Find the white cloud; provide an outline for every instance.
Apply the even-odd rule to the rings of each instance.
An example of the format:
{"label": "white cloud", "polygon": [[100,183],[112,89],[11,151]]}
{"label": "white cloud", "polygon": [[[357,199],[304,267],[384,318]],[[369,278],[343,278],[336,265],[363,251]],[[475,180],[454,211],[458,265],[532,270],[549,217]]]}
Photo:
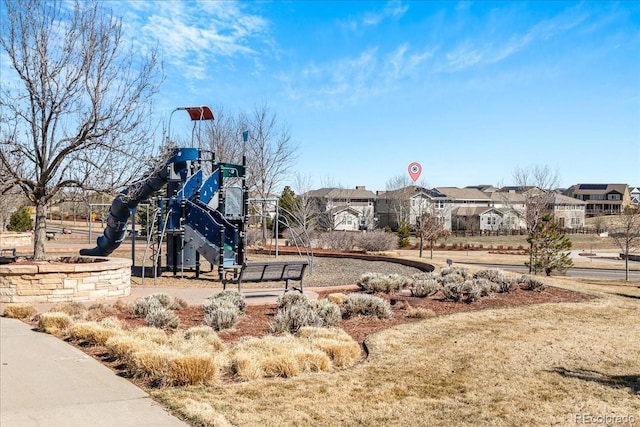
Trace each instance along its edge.
{"label": "white cloud", "polygon": [[269,24],[264,18],[244,11],[241,4],[234,2],[181,2],[167,1],[145,2],[131,1],[128,5],[125,23],[127,30],[140,45],[158,45],[162,51],[164,61],[178,68],[185,78],[201,80],[207,78],[207,70],[211,69],[213,64],[223,61],[232,69],[234,60],[250,57],[257,61],[260,53],[257,49],[269,50],[273,43],[268,34]]}

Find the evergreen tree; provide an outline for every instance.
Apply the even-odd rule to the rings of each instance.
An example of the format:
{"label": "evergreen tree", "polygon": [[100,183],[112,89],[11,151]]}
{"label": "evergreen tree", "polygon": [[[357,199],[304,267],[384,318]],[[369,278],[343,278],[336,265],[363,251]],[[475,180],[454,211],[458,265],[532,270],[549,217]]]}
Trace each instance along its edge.
{"label": "evergreen tree", "polygon": [[410,229],[407,223],[401,223],[398,228],[397,234],[398,236],[398,245],[401,249],[402,248],[409,246],[410,242],[409,238],[410,236]]}
{"label": "evergreen tree", "polygon": [[20,232],[24,232],[33,229],[33,222],[30,215],[28,207],[22,206],[15,212],[11,215],[7,229],[9,231]]}
{"label": "evergreen tree", "polygon": [[553,220],[552,215],[546,214],[538,223],[527,239],[531,249],[531,261],[525,263],[531,270],[535,274],[544,271],[548,277],[554,270],[564,274],[573,264],[568,251],[571,249],[572,243],[568,237],[559,231],[558,223]]}
{"label": "evergreen tree", "polygon": [[292,217],[293,213],[298,211],[299,201],[294,192],[289,186],[285,186],[279,199],[279,212],[280,222],[278,225],[278,229],[281,234],[286,228],[287,223],[291,228],[298,222]]}

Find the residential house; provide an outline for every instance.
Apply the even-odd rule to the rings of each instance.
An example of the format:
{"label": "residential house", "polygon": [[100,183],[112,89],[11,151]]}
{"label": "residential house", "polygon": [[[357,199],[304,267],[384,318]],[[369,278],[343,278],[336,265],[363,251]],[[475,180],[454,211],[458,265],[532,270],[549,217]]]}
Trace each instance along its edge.
{"label": "residential house", "polygon": [[567,189],[564,195],[587,202],[585,212],[586,216],[590,216],[619,214],[623,211],[625,207],[631,205],[631,195],[627,184],[577,184]]}
{"label": "residential house", "polygon": [[399,189],[388,191],[378,191],[375,209],[378,222],[378,227],[383,228],[388,226],[395,230],[401,222],[405,222],[411,227],[416,226],[420,218],[426,214],[436,216],[444,225],[445,229],[450,229],[451,216],[448,210],[449,204],[448,198],[443,194],[433,189],[428,189],[418,186],[408,186]]}
{"label": "residential house", "polygon": [[323,188],[307,192],[306,196],[315,203],[318,212],[324,213],[327,221],[320,226],[328,229],[339,230],[360,230],[373,229],[375,225],[374,220],[374,208],[376,199],[376,195],[371,191],[367,190],[364,186],[358,186],[354,189],[334,188]]}
{"label": "residential house", "polygon": [[631,202],[633,204],[637,206],[640,206],[640,187],[633,187],[630,192]]}
{"label": "residential house", "polygon": [[[454,231],[467,230],[472,230],[475,225],[476,229],[480,229],[478,224],[483,223],[480,217],[481,213],[485,219],[491,217],[491,222],[496,221],[498,213],[489,209],[492,205],[491,196],[476,188],[436,187],[435,190],[444,195],[447,199],[450,229]],[[476,210],[472,208],[485,208]],[[468,209],[459,209],[461,208],[470,208]]]}
{"label": "residential house", "polygon": [[505,213],[502,211],[493,207],[481,207],[461,206],[453,209],[451,215],[455,223],[454,231],[462,231],[462,230],[475,232],[480,231],[497,231],[502,229]]}

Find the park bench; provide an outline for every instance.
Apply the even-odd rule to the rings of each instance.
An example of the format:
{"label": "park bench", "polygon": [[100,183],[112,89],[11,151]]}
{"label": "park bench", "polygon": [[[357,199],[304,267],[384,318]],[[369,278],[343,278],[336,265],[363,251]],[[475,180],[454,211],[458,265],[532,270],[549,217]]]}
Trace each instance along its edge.
{"label": "park bench", "polygon": [[303,277],[309,261],[283,261],[281,262],[250,262],[240,265],[227,268],[223,280],[223,290],[228,282],[237,283],[239,292],[241,289],[241,284],[251,282],[285,282],[285,292],[289,291],[289,281],[300,281],[300,288],[291,288],[303,292]]}
{"label": "park bench", "polygon": [[0,264],[7,264],[12,262],[15,261],[16,257],[16,250],[15,248],[11,248],[9,249],[0,249]]}

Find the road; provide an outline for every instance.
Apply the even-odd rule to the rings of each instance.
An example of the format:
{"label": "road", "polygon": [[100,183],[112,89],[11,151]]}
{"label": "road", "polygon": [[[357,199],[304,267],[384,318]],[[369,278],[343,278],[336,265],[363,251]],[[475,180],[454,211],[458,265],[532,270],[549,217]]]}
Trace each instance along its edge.
{"label": "road", "polygon": [[[624,280],[625,278],[624,266],[620,269],[588,268],[578,268],[574,267],[567,271],[566,275],[572,277],[600,279],[613,279]],[[487,268],[496,268],[519,273],[528,273],[528,266],[520,265],[492,264],[488,263],[468,263],[471,264],[480,265]],[[640,280],[640,271],[636,270],[629,270],[629,280]]]}

